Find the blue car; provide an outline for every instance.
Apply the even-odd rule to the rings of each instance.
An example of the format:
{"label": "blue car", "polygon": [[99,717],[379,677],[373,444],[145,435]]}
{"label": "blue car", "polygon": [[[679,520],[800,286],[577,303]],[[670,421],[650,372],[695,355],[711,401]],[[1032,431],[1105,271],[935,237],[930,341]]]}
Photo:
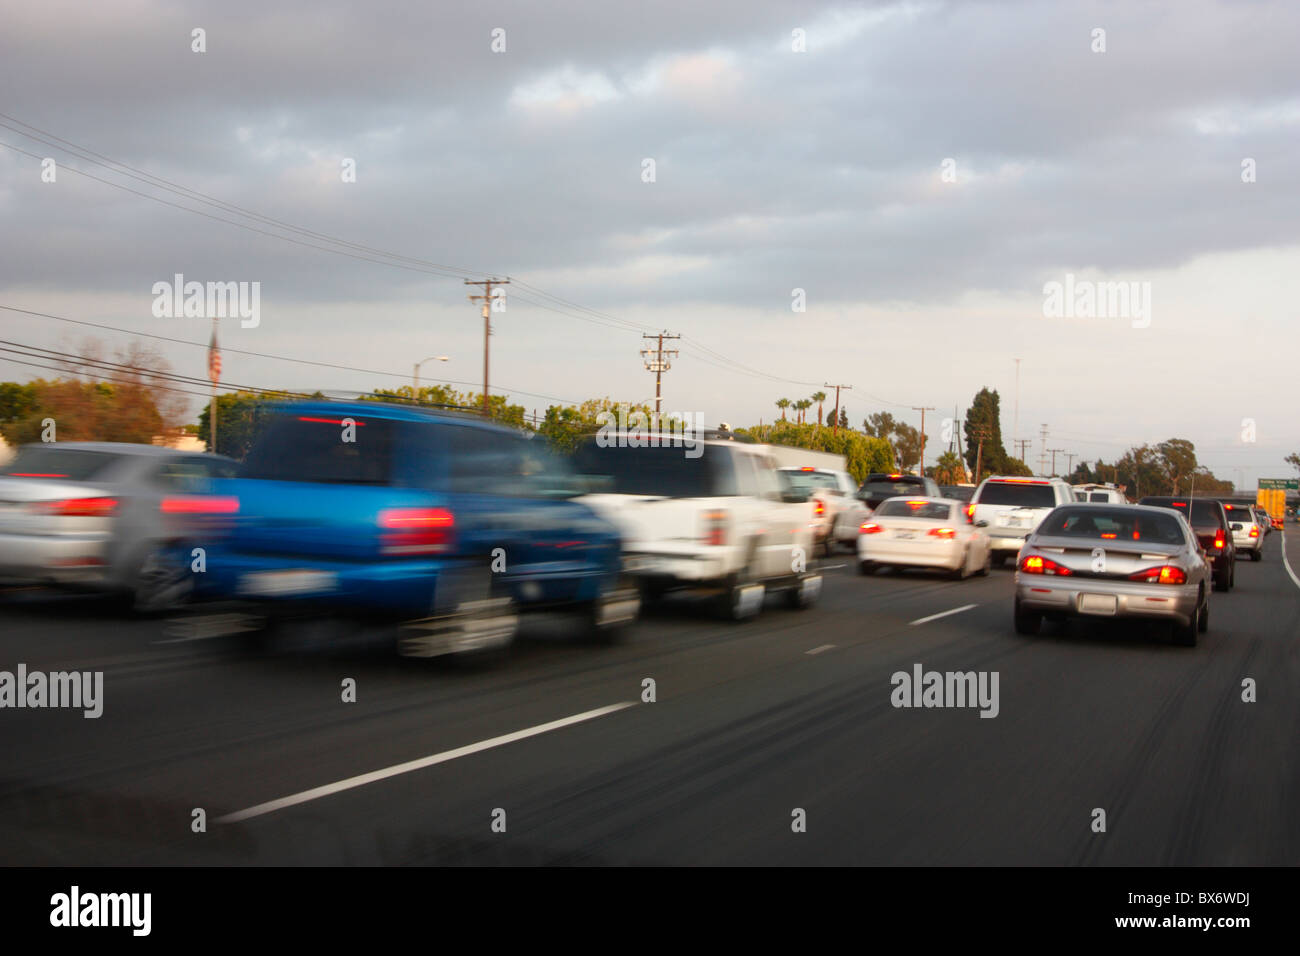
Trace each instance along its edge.
{"label": "blue car", "polygon": [[615,526],[572,498],[583,493],[577,479],[542,441],[475,416],[374,402],[315,401],[271,406],[271,421],[255,442],[237,478],[212,481],[211,492],[193,504],[194,529],[179,552],[193,577],[193,599],[233,602],[243,615],[216,615],[223,620],[325,619],[393,629],[402,654],[425,657],[502,647],[514,638],[520,612],[554,608],[576,609],[592,632],[609,636],[636,616],[640,606],[635,590],[621,586],[620,536]]}

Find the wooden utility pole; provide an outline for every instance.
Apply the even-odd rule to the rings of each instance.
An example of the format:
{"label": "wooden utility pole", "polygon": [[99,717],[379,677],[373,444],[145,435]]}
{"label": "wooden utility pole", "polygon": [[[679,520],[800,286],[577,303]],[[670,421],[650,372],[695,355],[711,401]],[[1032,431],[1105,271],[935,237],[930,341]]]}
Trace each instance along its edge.
{"label": "wooden utility pole", "polygon": [[977,459],[975,467],[975,472],[973,476],[973,483],[979,484],[982,471],[982,446],[988,435],[988,426],[980,424],[974,429],[974,433],[978,440],[977,451]]}
{"label": "wooden utility pole", "polygon": [[657,348],[643,348],[640,353],[643,357],[646,370],[655,372],[655,421],[654,428],[658,430],[661,411],[661,377],[663,372],[671,369],[671,358],[679,354],[677,350],[665,350],[663,346],[665,339],[680,339],[680,334],[672,334],[665,331],[655,334],[643,334],[643,339],[657,340]]}
{"label": "wooden utility pole", "polygon": [[464,280],[464,285],[480,285],[484,287],[483,295],[469,294],[468,299],[473,302],[482,302],[482,315],[484,323],[484,335],[483,412],[486,417],[490,417],[489,392],[489,338],[492,333],[490,317],[493,306],[493,288],[509,284],[509,278],[503,280],[492,278],[485,280]]}
{"label": "wooden utility pole", "polygon": [[936,409],[932,407],[910,407],[914,410],[921,411],[921,431],[920,433],[921,441],[919,468],[920,477],[924,477],[924,460],[926,444],[925,421],[925,412]]}
{"label": "wooden utility pole", "polygon": [[826,382],[823,387],[828,388],[834,388],[836,394],[834,407],[832,411],[833,427],[833,434],[837,433],[839,417],[840,401],[840,389],[849,390],[853,389],[851,385],[832,385]]}

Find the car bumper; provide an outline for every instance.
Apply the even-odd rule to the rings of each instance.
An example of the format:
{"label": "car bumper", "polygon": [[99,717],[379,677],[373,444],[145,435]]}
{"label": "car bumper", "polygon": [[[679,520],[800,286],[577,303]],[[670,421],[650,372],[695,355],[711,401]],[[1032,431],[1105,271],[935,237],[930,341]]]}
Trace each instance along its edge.
{"label": "car bumper", "polygon": [[1030,532],[1026,531],[1016,532],[1001,532],[990,529],[989,534],[990,549],[995,552],[1019,552]]}
{"label": "car bumper", "polygon": [[1198,601],[1198,586],[1194,584],[1178,586],[1109,582],[1085,579],[1066,583],[1058,579],[1043,580],[1040,575],[1026,576],[1017,571],[1016,584],[1016,597],[1021,609],[1046,613],[1062,613],[1070,616],[1103,618],[1112,617],[1172,620],[1184,625],[1190,622]]}
{"label": "car bumper", "polygon": [[884,534],[859,536],[857,552],[859,560],[882,564],[955,569],[961,565],[966,544],[959,541],[925,540],[921,538],[912,541],[889,538],[878,541],[872,539],[884,538]]}
{"label": "car bumper", "polygon": [[686,583],[706,583],[724,579],[734,568],[735,558],[718,549],[690,552],[671,552],[640,550],[628,550],[623,557],[623,572],[629,576],[639,578],[669,578]]}
{"label": "car bumper", "polygon": [[6,533],[0,535],[0,578],[47,583],[96,587],[106,585],[111,579],[107,556],[109,540],[107,535],[29,535]]}

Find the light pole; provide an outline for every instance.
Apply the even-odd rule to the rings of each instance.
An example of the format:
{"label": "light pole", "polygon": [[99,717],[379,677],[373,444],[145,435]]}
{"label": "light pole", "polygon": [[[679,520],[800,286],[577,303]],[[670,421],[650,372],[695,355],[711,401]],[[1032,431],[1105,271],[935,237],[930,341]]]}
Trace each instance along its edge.
{"label": "light pole", "polygon": [[445,362],[449,360],[449,356],[433,356],[424,359],[414,364],[413,371],[413,399],[418,399],[419,385],[419,372],[420,366],[426,362],[435,360]]}

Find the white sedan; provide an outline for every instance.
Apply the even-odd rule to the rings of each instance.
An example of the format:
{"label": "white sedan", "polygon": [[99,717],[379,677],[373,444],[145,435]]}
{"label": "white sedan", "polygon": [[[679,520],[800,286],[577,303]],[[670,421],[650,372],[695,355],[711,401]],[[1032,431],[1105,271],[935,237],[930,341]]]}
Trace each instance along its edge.
{"label": "white sedan", "polygon": [[968,521],[965,504],[957,500],[931,497],[893,497],[882,502],[871,517],[860,525],[857,543],[859,570],[864,574],[870,574],[880,566],[933,568],[944,570],[958,580],[974,574],[987,574],[990,566],[990,543],[987,533]]}

